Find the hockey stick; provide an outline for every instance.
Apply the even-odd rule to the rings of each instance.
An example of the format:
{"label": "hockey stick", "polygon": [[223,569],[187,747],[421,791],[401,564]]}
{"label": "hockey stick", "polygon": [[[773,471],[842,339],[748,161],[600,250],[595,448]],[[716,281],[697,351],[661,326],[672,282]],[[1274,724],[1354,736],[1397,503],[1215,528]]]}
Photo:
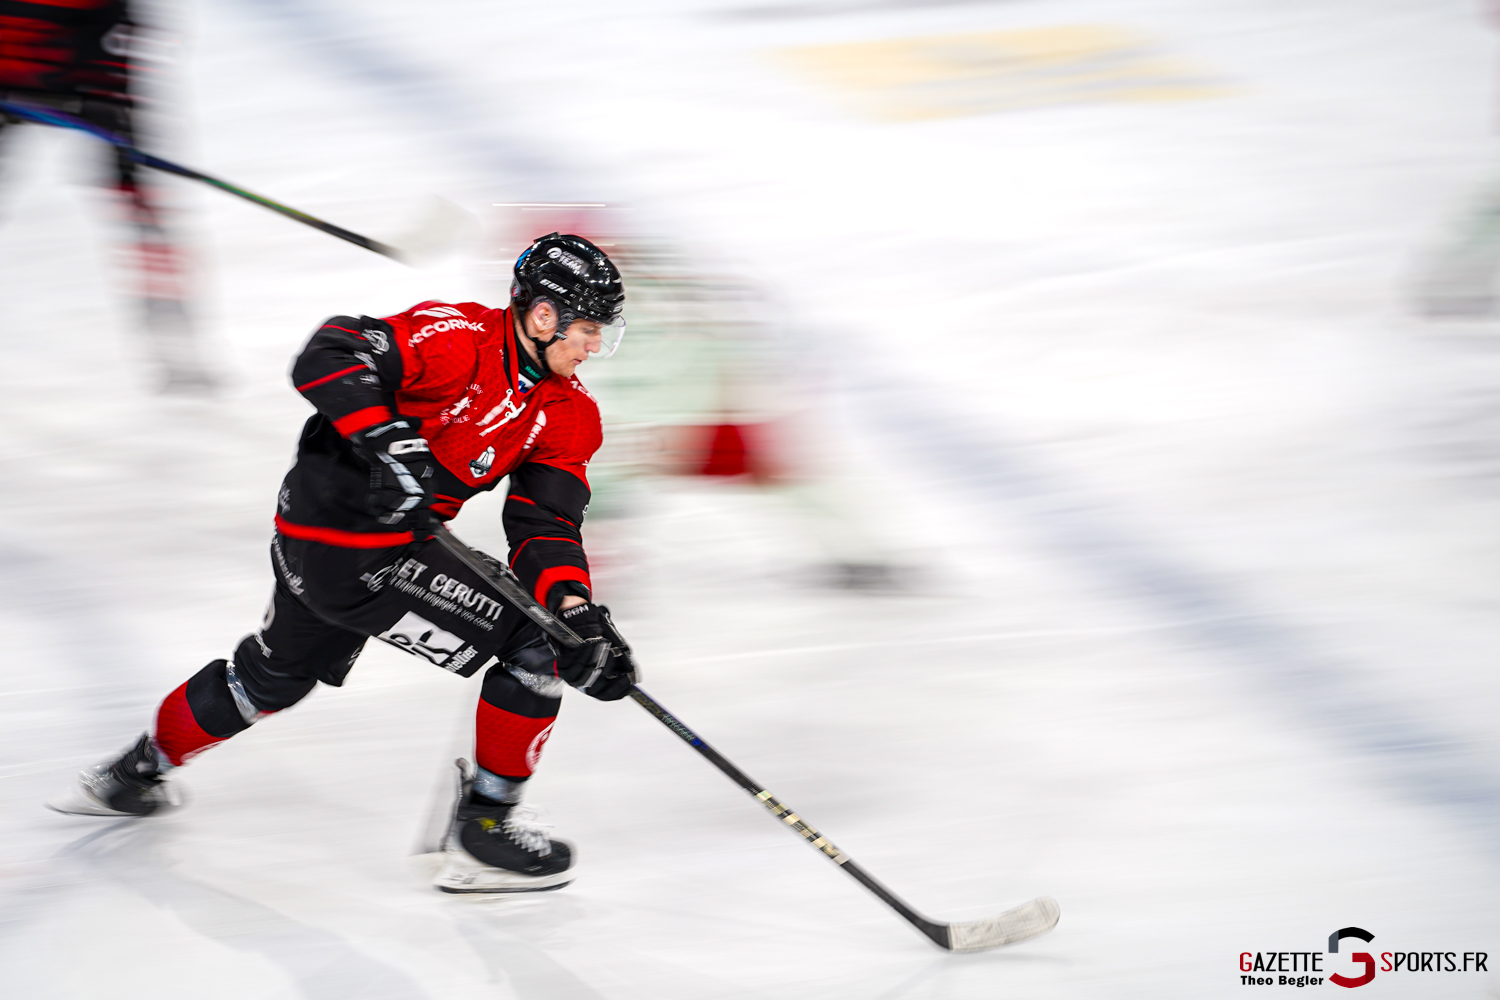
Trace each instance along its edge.
{"label": "hockey stick", "polygon": [[78,117],[52,109],[0,101],[0,112],[18,119],[83,131],[115,146],[129,159],[142,165],[208,184],[233,195],[255,203],[306,225],[368,250],[407,264],[412,264],[411,255],[395,247],[353,232],[209,175],[147,153],[133,146],[124,137]]}
{"label": "hockey stick", "polygon": [[[1058,923],[1060,912],[1055,900],[1042,896],[994,917],[965,923],[946,923],[931,920],[912,908],[820,833],[701,738],[637,685],[632,687],[629,696],[697,752],[762,804],[768,811],[850,875],[940,947],[959,952],[980,951],[1021,941],[1045,933]],[[479,555],[442,526],[434,534],[438,543],[493,586],[520,611],[533,619],[549,636],[571,648],[585,641],[541,605],[508,569]]]}

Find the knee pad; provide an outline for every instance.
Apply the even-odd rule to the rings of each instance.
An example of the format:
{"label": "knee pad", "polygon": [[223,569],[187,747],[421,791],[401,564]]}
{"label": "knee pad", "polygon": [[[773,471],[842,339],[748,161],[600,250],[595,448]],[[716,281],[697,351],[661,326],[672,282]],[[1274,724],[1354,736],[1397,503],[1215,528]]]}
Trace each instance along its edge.
{"label": "knee pad", "polygon": [[152,735],[155,747],[165,766],[179,766],[206,750],[246,729],[251,724],[243,716],[228,686],[226,661],[221,659],[211,662],[170,693],[158,708]]}
{"label": "knee pad", "polygon": [[186,703],[194,719],[204,732],[217,738],[228,738],[247,728],[253,720],[246,719],[230,687],[228,679],[229,665],[223,659],[211,662],[195,674],[186,682],[184,694]]}
{"label": "knee pad", "polygon": [[235,651],[232,670],[237,684],[236,702],[247,701],[249,707],[260,713],[271,713],[290,707],[308,694],[317,683],[317,677],[297,677],[278,672],[270,668],[254,634],[243,639]]}
{"label": "knee pad", "polygon": [[481,700],[495,707],[531,717],[556,716],[565,684],[559,678],[529,673],[508,663],[500,663],[486,670],[481,690]]}
{"label": "knee pad", "polygon": [[[559,698],[566,685],[556,674],[556,652],[545,637],[539,637],[524,646],[506,652],[500,665],[490,670],[502,669],[527,689],[537,695],[548,698]],[[490,680],[487,673],[486,684]]]}

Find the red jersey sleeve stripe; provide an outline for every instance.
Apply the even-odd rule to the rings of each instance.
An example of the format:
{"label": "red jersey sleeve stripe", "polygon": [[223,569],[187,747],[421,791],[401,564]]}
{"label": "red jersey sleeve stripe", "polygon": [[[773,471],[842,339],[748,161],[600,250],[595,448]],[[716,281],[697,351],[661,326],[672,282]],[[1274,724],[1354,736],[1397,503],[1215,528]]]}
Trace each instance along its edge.
{"label": "red jersey sleeve stripe", "polygon": [[546,604],[548,593],[555,584],[564,581],[572,581],[581,582],[592,592],[591,580],[587,571],[579,567],[565,565],[546,569],[538,576],[533,594],[540,603]]}
{"label": "red jersey sleeve stripe", "polygon": [[511,557],[510,566],[513,568],[517,559],[528,543],[537,540],[545,540],[562,541],[577,545],[579,544],[577,540],[570,538],[545,536],[543,537],[534,537],[526,539],[516,548]]}
{"label": "red jersey sleeve stripe", "polygon": [[515,494],[510,494],[506,497],[507,501],[512,500],[536,506],[535,501],[529,499]]}
{"label": "red jersey sleeve stripe", "polygon": [[382,406],[369,407],[355,411],[333,421],[334,428],[346,438],[355,433],[393,416],[388,407]]}
{"label": "red jersey sleeve stripe", "polygon": [[365,365],[359,364],[295,387],[298,392],[302,392],[331,381],[345,375],[365,368]]}

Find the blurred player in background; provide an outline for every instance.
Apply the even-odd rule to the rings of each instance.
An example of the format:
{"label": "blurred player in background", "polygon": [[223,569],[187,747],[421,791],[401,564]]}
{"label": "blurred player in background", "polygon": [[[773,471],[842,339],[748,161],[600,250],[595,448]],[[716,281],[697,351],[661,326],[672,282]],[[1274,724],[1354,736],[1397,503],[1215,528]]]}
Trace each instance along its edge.
{"label": "blurred player in background", "polygon": [[[43,106],[73,114],[137,144],[140,62],[151,40],[126,0],[29,0],[0,4],[0,100]],[[184,304],[184,279],[181,257],[165,229],[162,209],[142,170],[116,149],[109,152],[116,199],[126,213],[135,236],[132,262],[143,330],[165,391],[200,392],[211,387],[211,380],[200,359]],[[0,116],[0,144],[20,122]]]}
{"label": "blurred player in background", "polygon": [[[1419,311],[1430,317],[1480,318],[1496,312],[1496,284],[1500,274],[1500,177],[1492,177],[1453,222],[1449,231],[1420,265],[1415,288],[1416,304]],[[1500,0],[1489,0],[1486,6],[1492,26],[1500,27]]]}
{"label": "blurred player in background", "polygon": [[[634,682],[634,661],[604,607],[596,606],[580,529],[591,497],[586,468],[602,440],[598,407],[573,373],[590,355],[611,353],[623,334],[623,287],[613,262],[588,240],[553,233],[534,242],[515,264],[510,309],[427,302],[387,319],[333,317],[316,332],[292,367],[295,386],[319,411],[304,426],[295,464],[281,486],[272,549],[275,590],[260,630],[242,640],[230,660],[214,660],[164,699],[153,728],[120,757],[81,773],[79,786],[51,807],[65,813],[121,817],[149,815],[169,801],[166,775],[198,754],[302,699],[320,682],[340,686],[370,635],[467,678],[486,665],[475,729],[475,765],[467,769],[435,885],[455,893],[535,891],[560,887],[573,879],[572,846],[551,838],[521,797],[558,713],[565,682],[605,701],[624,697]],[[433,538],[434,520],[449,520],[474,495],[491,489],[509,475],[504,514],[512,570],[535,595],[589,643],[558,653],[531,619],[504,604],[499,593]]]}
{"label": "blurred player in background", "polygon": [[850,589],[885,590],[904,585],[907,570],[866,516],[859,487],[848,478],[846,442],[825,414],[806,343],[797,344],[775,317],[785,314],[765,301],[748,283],[707,266],[663,241],[632,232],[627,211],[597,203],[507,203],[495,205],[487,224],[485,257],[498,272],[525,243],[525,234],[555,229],[583,234],[608,250],[632,290],[631,351],[590,373],[590,390],[600,402],[606,442],[590,466],[595,551],[631,564],[628,516],[652,503],[667,478],[773,494],[791,516],[789,527],[815,562],[810,568],[817,582]]}

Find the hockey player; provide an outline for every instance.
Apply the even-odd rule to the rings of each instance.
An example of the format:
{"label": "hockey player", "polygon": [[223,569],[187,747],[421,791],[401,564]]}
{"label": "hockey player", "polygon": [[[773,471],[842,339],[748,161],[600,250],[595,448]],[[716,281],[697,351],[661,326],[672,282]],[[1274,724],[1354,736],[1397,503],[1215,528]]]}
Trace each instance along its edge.
{"label": "hockey player", "polygon": [[[305,697],[319,681],[339,687],[371,635],[464,677],[487,665],[475,725],[475,764],[467,775],[435,885],[448,892],[514,892],[556,888],[573,880],[572,848],[545,835],[519,801],[557,714],[565,682],[605,701],[624,697],[635,679],[631,652],[593,596],[580,530],[590,495],[585,466],[602,441],[599,411],[574,372],[591,354],[612,352],[623,332],[623,291],[615,265],[586,239],[553,233],[534,242],[515,263],[509,309],[427,302],[385,319],[333,317],[315,332],[292,367],[293,384],[319,411],[304,425],[295,464],[281,485],[271,551],[276,588],[260,629],[240,642],[231,659],[213,661],[166,697],[149,732],[120,757],[83,772],[69,797],[49,804],[60,812],[108,816],[147,816],[169,801],[167,775],[196,755]],[[431,537],[434,521],[451,519],[468,499],[511,477],[503,509],[512,569],[535,596],[592,645],[559,653],[534,624]],[[603,669],[591,664],[600,641],[611,647]]]}
{"label": "hockey player", "polygon": [[[137,99],[131,88],[142,32],[126,0],[31,0],[0,6],[0,99],[66,111],[135,143]],[[179,253],[165,230],[161,209],[137,165],[117,149],[112,155],[113,184],[135,231],[141,319],[167,391],[197,392],[210,387],[212,381],[199,359],[185,310],[182,268]],[[16,122],[0,115],[0,131],[13,131]]]}

